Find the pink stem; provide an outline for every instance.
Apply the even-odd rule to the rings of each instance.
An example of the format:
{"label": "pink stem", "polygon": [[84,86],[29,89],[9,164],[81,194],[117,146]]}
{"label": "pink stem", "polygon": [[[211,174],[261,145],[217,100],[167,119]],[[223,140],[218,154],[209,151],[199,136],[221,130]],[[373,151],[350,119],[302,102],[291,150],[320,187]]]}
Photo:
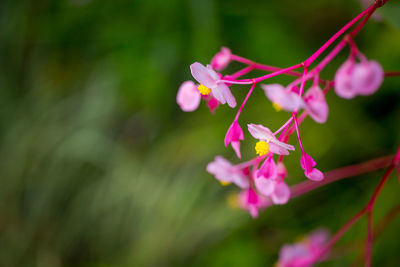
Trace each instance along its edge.
{"label": "pink stem", "polygon": [[278,75],[283,74],[295,69],[302,67],[304,65],[301,63],[295,65],[284,69],[280,69],[280,70],[263,76],[253,79],[248,79],[231,81],[220,80],[223,82],[233,83],[238,84],[246,84],[257,83],[264,80]]}
{"label": "pink stem", "polygon": [[253,91],[256,85],[256,83],[252,83],[254,84],[252,85],[244,100],[235,117],[234,121],[237,121],[245,105]]}
{"label": "pink stem", "polygon": [[391,72],[385,72],[385,77],[400,76],[400,71],[393,71]]}
{"label": "pink stem", "polygon": [[254,69],[252,66],[248,66],[244,68],[231,75],[227,76],[224,77],[227,79],[235,79],[240,77],[250,72]]}
{"label": "pink stem", "polygon": [[[302,97],[305,85],[306,80],[305,78],[307,74],[308,68],[309,67],[304,67],[303,76],[302,74],[302,79],[301,83],[300,88],[299,96]],[[297,113],[297,110],[296,111]]]}
{"label": "pink stem", "polygon": [[232,54],[230,57],[230,59],[235,61],[243,63],[248,65],[252,65],[254,62],[250,60],[240,56]]}
{"label": "pink stem", "polygon": [[303,154],[305,153],[303,147],[299,131],[299,128],[296,116],[297,116],[297,114],[295,111],[292,115],[293,119],[294,119],[294,123],[297,134],[299,145]]}
{"label": "pink stem", "polygon": [[322,53],[339,37],[346,31],[354,24],[364,16],[369,13],[371,12],[371,13],[377,8],[376,4],[372,4],[366,9],[348,23],[336,33],[323,45],[312,55],[303,63],[307,67],[311,65],[320,55]]}
{"label": "pink stem", "polygon": [[285,128],[288,128],[289,124],[292,122],[293,118],[294,117],[290,117],[287,122],[284,123],[278,130],[273,133],[273,135],[276,135],[280,132]]}

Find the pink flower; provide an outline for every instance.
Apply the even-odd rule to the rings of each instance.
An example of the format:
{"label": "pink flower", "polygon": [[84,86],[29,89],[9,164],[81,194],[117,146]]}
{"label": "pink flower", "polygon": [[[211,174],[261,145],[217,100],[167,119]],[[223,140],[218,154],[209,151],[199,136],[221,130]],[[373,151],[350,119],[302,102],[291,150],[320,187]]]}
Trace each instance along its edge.
{"label": "pink flower", "polygon": [[213,95],[221,104],[229,103],[227,104],[232,108],[236,106],[236,101],[229,88],[226,84],[220,81],[220,76],[212,69],[210,65],[206,67],[199,63],[196,62],[190,65],[192,76],[200,83],[199,90],[201,89],[200,93],[209,94],[211,90]]}
{"label": "pink flower", "polygon": [[369,61],[365,60],[360,63],[356,63],[352,60],[348,59],[338,70],[335,75],[335,91],[337,95],[343,98],[350,99],[356,96],[357,94],[362,95],[369,95],[375,93],[379,88],[382,82],[384,77],[384,73],[382,68],[379,63],[373,60]]}
{"label": "pink flower", "polygon": [[311,180],[316,181],[320,181],[324,179],[324,174],[319,170],[315,168],[316,164],[312,157],[305,153],[304,152],[300,160],[300,162],[301,166],[304,171],[305,176]]}
{"label": "pink flower", "polygon": [[265,93],[267,97],[274,105],[277,109],[281,109],[292,112],[293,111],[303,107],[304,105],[303,101],[299,95],[299,94],[294,91],[290,88],[285,88],[279,84],[262,84],[261,86]]}
{"label": "pink flower", "polygon": [[217,53],[212,59],[211,64],[212,68],[217,69],[215,70],[220,71],[222,70],[230,63],[231,57],[231,51],[227,48],[226,47],[222,47],[220,52]]}
{"label": "pink flower", "polygon": [[257,195],[257,193],[250,187],[246,190],[242,190],[239,195],[238,201],[241,208],[248,211],[253,218],[257,218],[259,213],[259,209],[266,208],[269,204],[270,206],[270,202],[267,198]]}
{"label": "pink flower", "polygon": [[244,174],[243,169],[237,168],[233,165],[227,160],[221,156],[216,156],[213,162],[209,163],[206,168],[208,172],[214,175],[216,179],[220,181],[224,185],[231,183],[235,183],[238,187],[243,188],[248,188],[250,185],[248,177]]}
{"label": "pink flower", "polygon": [[339,68],[336,73],[335,76],[334,83],[335,81],[335,91],[338,96],[346,99],[350,99],[356,96],[357,92],[353,85],[352,78],[353,80],[353,74],[354,66],[354,62],[350,60],[346,60]]}
{"label": "pink flower", "polygon": [[322,252],[329,238],[329,234],[325,229],[320,229],[313,232],[298,242],[294,244],[289,244],[285,245],[281,248],[278,261],[276,265],[278,267],[307,267],[311,266],[314,262],[316,257]]}
{"label": "pink flower", "polygon": [[373,60],[369,60],[371,61],[366,61],[356,65],[353,72],[353,85],[356,89],[359,94],[364,96],[373,94],[377,91],[382,83],[384,76],[384,72],[382,68],[379,63]]}
{"label": "pink flower", "polygon": [[278,170],[277,166],[274,161],[272,157],[272,154],[270,154],[261,166],[257,173],[257,177],[263,176],[269,178],[276,178],[278,174]]}
{"label": "pink flower", "polygon": [[273,204],[283,204],[287,203],[290,198],[290,190],[286,183],[284,182],[282,174],[282,170],[279,170],[280,172],[278,176],[278,168],[274,161],[273,161],[272,157],[269,157],[264,164],[267,163],[269,167],[268,166],[269,171],[265,173],[267,175],[258,176],[253,176],[255,186],[260,193],[264,196],[271,197]]}
{"label": "pink flower", "polygon": [[201,97],[196,85],[191,81],[184,81],[180,87],[179,87],[177,95],[176,100],[181,109],[186,112],[190,112],[196,110],[200,103]]}
{"label": "pink flower", "polygon": [[228,130],[226,134],[224,142],[226,147],[227,146],[230,144],[234,150],[238,158],[241,158],[240,145],[239,139],[240,140],[244,140],[244,135],[242,130],[237,121],[235,120],[231,125]]}
{"label": "pink flower", "polygon": [[327,119],[329,110],[324,94],[320,87],[316,85],[314,85],[306,92],[304,96],[305,108],[309,114],[312,119],[319,123],[325,123]]}
{"label": "pink flower", "polygon": [[259,125],[253,124],[248,124],[248,129],[251,135],[255,138],[260,140],[255,146],[256,151],[260,156],[265,155],[270,152],[281,155],[288,155],[290,150],[294,151],[295,150],[293,146],[279,141],[270,130],[262,125],[258,124]]}

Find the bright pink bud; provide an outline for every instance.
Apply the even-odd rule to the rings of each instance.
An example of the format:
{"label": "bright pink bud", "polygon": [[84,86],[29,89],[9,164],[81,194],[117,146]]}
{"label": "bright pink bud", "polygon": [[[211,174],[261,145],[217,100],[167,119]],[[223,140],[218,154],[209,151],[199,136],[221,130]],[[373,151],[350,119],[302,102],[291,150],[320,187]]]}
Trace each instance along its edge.
{"label": "bright pink bud", "polygon": [[176,100],[181,109],[186,112],[190,112],[196,110],[199,105],[201,98],[201,96],[195,84],[191,81],[184,81],[180,87],[179,87],[177,95]]}
{"label": "bright pink bud", "polygon": [[231,124],[226,134],[224,142],[226,147],[227,146],[230,144],[231,144],[238,158],[241,158],[240,148],[240,144],[239,140],[244,140],[244,135],[242,130],[240,126],[236,120]]}
{"label": "bright pink bud", "polygon": [[217,99],[210,95],[207,101],[207,105],[211,112],[212,113],[214,113],[216,109],[219,105],[219,103]]}
{"label": "bright pink bud", "polygon": [[259,198],[255,191],[250,187],[248,190],[247,201],[247,205],[250,213],[253,218],[257,218],[258,216],[258,208]]}
{"label": "bright pink bud", "polygon": [[316,181],[321,181],[324,177],[323,173],[314,167],[315,165],[316,167],[316,163],[312,158],[312,157],[305,153],[304,153],[301,158],[300,161],[301,166],[304,171],[305,176],[311,180]]}
{"label": "bright pink bud", "polygon": [[316,122],[321,123],[325,123],[327,119],[329,109],[323,92],[319,86],[315,85],[316,86],[313,86],[305,93],[304,98],[305,105],[306,109],[312,119],[313,118]]}
{"label": "bright pink bud", "polygon": [[382,68],[379,63],[373,60],[362,62],[356,66],[353,72],[353,87],[357,88],[357,92],[361,95],[370,95],[376,92],[379,88],[383,80],[384,76],[384,72]]}
{"label": "bright pink bud", "polygon": [[211,66],[218,71],[220,71],[224,69],[229,63],[231,59],[231,52],[228,48],[224,47],[222,47],[220,51],[214,56],[211,62]]}
{"label": "bright pink bud", "polygon": [[277,177],[278,171],[277,166],[274,161],[272,156],[269,156],[264,162],[261,166],[257,173],[257,177],[265,176],[263,177],[268,178],[274,179]]}

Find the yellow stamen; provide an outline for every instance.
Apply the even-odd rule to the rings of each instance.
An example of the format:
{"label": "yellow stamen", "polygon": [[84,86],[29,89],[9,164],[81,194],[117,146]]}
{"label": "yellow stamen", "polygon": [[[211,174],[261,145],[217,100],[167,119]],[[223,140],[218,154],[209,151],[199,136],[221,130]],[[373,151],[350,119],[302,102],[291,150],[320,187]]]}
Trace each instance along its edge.
{"label": "yellow stamen", "polygon": [[209,95],[211,93],[211,89],[207,87],[203,86],[205,85],[200,84],[198,87],[198,92],[199,90],[200,94],[205,95]]}
{"label": "yellow stamen", "polygon": [[263,141],[260,141],[256,143],[255,147],[256,153],[260,156],[266,155],[269,151],[269,146],[267,142]]}
{"label": "yellow stamen", "polygon": [[219,181],[222,186],[226,186],[232,183],[224,181]]}
{"label": "yellow stamen", "polygon": [[282,110],[282,106],[281,108],[276,102],[273,102],[272,105],[274,109],[278,112]]}

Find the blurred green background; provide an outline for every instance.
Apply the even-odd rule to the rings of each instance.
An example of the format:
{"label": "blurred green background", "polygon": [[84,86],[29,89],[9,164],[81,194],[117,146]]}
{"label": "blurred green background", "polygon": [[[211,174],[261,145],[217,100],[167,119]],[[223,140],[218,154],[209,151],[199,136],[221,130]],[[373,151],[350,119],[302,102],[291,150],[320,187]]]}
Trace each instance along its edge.
{"label": "blurred green background", "polygon": [[[0,266],[245,266],[272,266],[277,259],[280,247],[315,228],[324,227],[334,232],[368,201],[383,171],[373,173],[333,184],[291,201],[287,205],[270,207],[255,221],[246,212],[229,208],[225,198],[239,190],[233,186],[223,187],[205,171],[206,164],[219,154],[237,163],[232,150],[224,147],[223,138],[235,112],[225,105],[219,107],[215,115],[210,115],[204,103],[193,113],[182,113],[175,101],[177,89],[184,80],[191,79],[189,65],[195,61],[205,64],[224,44],[235,53],[263,63],[285,67],[301,62],[343,25],[362,10],[358,1],[337,0],[296,1],[156,0],[151,1],[119,0],[2,0],[0,9]],[[328,122],[322,126],[307,119],[302,128],[304,145],[323,171],[393,153],[400,139],[400,78],[387,78],[379,91],[371,97],[358,97],[350,101],[338,98],[332,91],[326,96],[331,109]],[[400,35],[398,28],[399,1],[392,0],[384,7],[382,22],[370,21],[355,41],[368,58],[379,60],[385,70],[400,70]],[[249,101],[239,122],[243,127],[248,123],[262,123],[275,130],[289,114],[276,113],[258,87]],[[378,266],[399,266],[399,217],[392,222],[374,244],[374,263]],[[360,257],[366,232],[366,222],[363,218],[339,243],[338,258],[320,266],[347,266]],[[375,214],[375,222],[400,201],[398,180],[393,176],[378,199]],[[290,176],[287,183],[293,184],[305,179],[299,167],[299,154],[295,153],[286,159]],[[321,75],[331,80],[335,71],[348,55],[346,48]],[[252,158],[255,140],[246,131],[243,146],[244,159]],[[243,100],[246,87],[232,86],[239,103]],[[270,81],[288,83],[292,79],[280,77]],[[230,71],[238,69],[239,65],[232,64]]]}

